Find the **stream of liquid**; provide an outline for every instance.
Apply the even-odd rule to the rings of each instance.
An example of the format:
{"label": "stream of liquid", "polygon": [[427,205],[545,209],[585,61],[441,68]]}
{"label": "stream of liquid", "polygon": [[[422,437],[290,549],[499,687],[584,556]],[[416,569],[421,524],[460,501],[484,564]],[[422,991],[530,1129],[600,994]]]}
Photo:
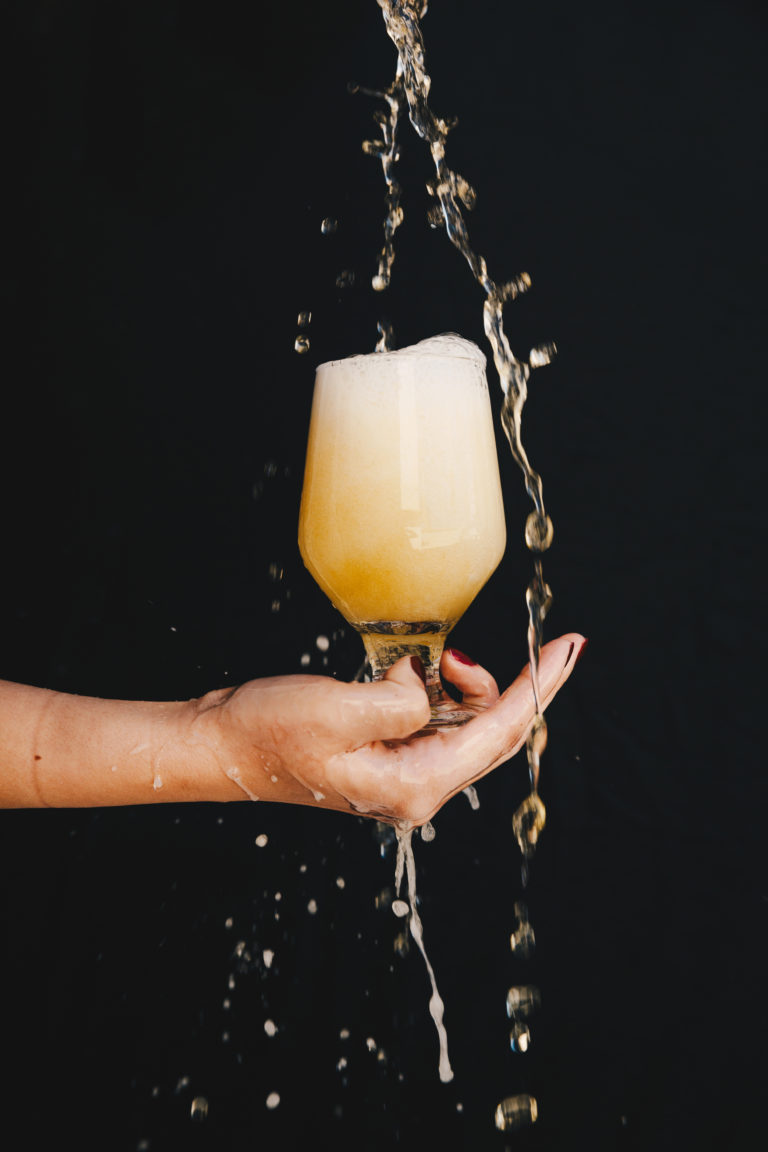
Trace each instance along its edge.
{"label": "stream of liquid", "polygon": [[[434,202],[428,218],[432,227],[443,227],[451,243],[460,251],[484,293],[483,320],[503,394],[501,421],[513,455],[522,472],[526,490],[534,506],[525,523],[525,543],[533,555],[533,575],[525,592],[528,615],[527,645],[536,716],[526,742],[530,792],[513,816],[513,831],[521,852],[523,885],[527,883],[528,863],[547,818],[538,790],[542,755],[548,739],[539,682],[539,666],[544,624],[553,596],[544,578],[542,556],[552,544],[553,525],[545,510],[542,479],[531,465],[522,441],[522,414],[532,370],[549,363],[557,350],[552,343],[531,349],[526,360],[514,356],[503,326],[503,306],[532,286],[526,271],[500,284],[491,278],[485,259],[472,249],[463,211],[472,209],[477,198],[473,187],[446,163],[446,140],[453,124],[435,115],[429,105],[431,81],[426,69],[424,44],[420,22],[427,10],[426,0],[378,0],[388,34],[398,52],[395,77],[387,91],[351,88],[384,99],[389,111],[374,114],[382,138],[363,142],[364,151],[380,160],[386,185],[384,239],[372,285],[377,292],[388,287],[395,259],[394,236],[403,219],[401,189],[394,172],[398,156],[397,132],[402,111],[406,109],[411,124],[430,151],[435,174],[427,189]],[[415,871],[409,833],[398,832],[397,891],[405,865],[408,877],[411,931],[424,956],[433,991],[430,1007],[440,1037],[440,1076],[450,1072],[442,1010],[432,969],[424,950],[421,925],[415,905]],[[527,1019],[538,1003],[539,995],[535,987],[510,988],[506,1007],[511,1022],[510,1043],[513,1051],[525,1053],[531,1040]],[[511,1096],[499,1103],[495,1117],[496,1127],[506,1131],[534,1122],[537,1116],[537,1100],[528,1096]],[[517,923],[509,941],[514,954],[528,956],[534,947],[534,935],[523,903],[515,905]],[[378,351],[391,349],[392,329],[379,324]]]}

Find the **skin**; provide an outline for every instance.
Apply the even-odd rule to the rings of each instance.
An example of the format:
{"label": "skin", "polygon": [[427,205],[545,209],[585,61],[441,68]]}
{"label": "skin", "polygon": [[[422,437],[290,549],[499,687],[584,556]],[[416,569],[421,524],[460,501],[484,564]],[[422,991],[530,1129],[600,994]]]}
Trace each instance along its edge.
{"label": "skin", "polygon": [[[0,681],[0,807],[82,807],[161,802],[258,800],[302,804],[371,816],[408,828],[426,823],[451,796],[510,758],[522,747],[536,711],[527,667],[502,696],[490,674],[477,664],[466,663],[448,650],[442,655],[441,672],[480,713],[462,728],[414,736],[430,717],[422,678],[408,657],[401,660],[377,683],[343,683],[331,678],[299,675],[255,680],[234,689],[216,690],[197,700],[165,703],[99,700]],[[539,673],[542,698],[546,707],[568,678],[586,641],[575,632],[548,643],[542,651]]]}

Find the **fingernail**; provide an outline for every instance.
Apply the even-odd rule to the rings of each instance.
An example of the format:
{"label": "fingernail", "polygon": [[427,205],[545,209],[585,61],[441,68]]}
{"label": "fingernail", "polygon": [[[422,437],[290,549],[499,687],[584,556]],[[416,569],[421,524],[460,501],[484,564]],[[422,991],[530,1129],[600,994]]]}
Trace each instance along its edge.
{"label": "fingernail", "polygon": [[574,667],[578,662],[581,658],[589,642],[588,638],[585,638],[575,658],[574,663]]}
{"label": "fingernail", "polygon": [[478,663],[459,650],[454,648],[447,649],[451,656],[459,662],[468,666],[476,666]]}
{"label": "fingernail", "polygon": [[417,656],[411,656],[410,659],[411,666],[413,670],[420,678],[425,686],[426,684],[426,673],[421,659]]}

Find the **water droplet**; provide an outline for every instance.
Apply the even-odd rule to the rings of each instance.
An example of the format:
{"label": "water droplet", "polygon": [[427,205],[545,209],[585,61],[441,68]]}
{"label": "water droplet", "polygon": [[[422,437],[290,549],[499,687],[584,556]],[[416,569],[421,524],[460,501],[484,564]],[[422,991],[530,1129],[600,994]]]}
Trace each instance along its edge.
{"label": "water droplet", "polygon": [[379,292],[383,291],[389,286],[389,277],[379,273],[372,278],[371,284],[374,291]]}
{"label": "water droplet", "polygon": [[506,1010],[509,1018],[519,1020],[525,1019],[535,1012],[541,1005],[541,996],[539,990],[533,985],[522,985],[510,988],[507,993],[506,1002]]}
{"label": "water droplet", "polygon": [[372,1037],[368,1037],[365,1042],[368,1051],[372,1052],[376,1050],[376,1042]]}
{"label": "water droplet", "polygon": [[227,997],[222,1003],[222,1008],[226,1011],[230,1010],[231,1006],[231,1002]]}
{"label": "water droplet", "polygon": [[197,1122],[201,1122],[207,1118],[209,1106],[206,1097],[195,1097],[191,1103],[190,1112],[191,1119]]}
{"label": "water droplet", "polygon": [[268,841],[268,836],[265,834],[261,834],[255,838],[255,845],[261,847],[267,846]]}
{"label": "water droplet", "polygon": [[348,1063],[347,1059],[345,1057],[341,1057],[338,1061],[336,1065],[337,1070],[340,1071],[344,1070],[347,1067]]}
{"label": "water droplet", "polygon": [[407,916],[410,911],[409,905],[405,900],[397,899],[392,902],[392,911],[394,915],[401,918]]}
{"label": "water droplet", "polygon": [[303,653],[300,658],[300,663],[302,667],[307,667],[311,661],[311,656],[307,653]]}
{"label": "water droplet", "polygon": [[283,567],[279,563],[272,561],[269,566],[268,571],[271,580],[275,582],[282,580],[284,573]]}
{"label": "water droplet", "polygon": [[342,288],[348,288],[353,286],[355,282],[355,270],[347,269],[341,271],[337,276],[335,282],[337,287]]}
{"label": "water droplet", "polygon": [[232,917],[228,917],[225,921],[224,925],[226,929],[231,929],[233,926],[233,919]]}
{"label": "water droplet", "polygon": [[456,1105],[456,1111],[458,1112],[462,1112],[463,1110],[463,1105],[461,1102],[457,1102]]}
{"label": "water droplet", "polygon": [[546,811],[542,802],[536,792],[531,792],[514,814],[512,824],[514,833],[523,856],[527,857],[532,854],[539,836],[545,825],[546,819]]}
{"label": "water droplet", "polygon": [[163,788],[163,782],[161,777],[159,774],[155,774],[153,782],[153,789],[157,791]]}
{"label": "water droplet", "polygon": [[335,218],[327,217],[321,222],[321,231],[323,235],[329,235],[336,232],[338,226],[338,222]]}
{"label": "water droplet", "polygon": [[474,785],[469,785],[463,789],[464,796],[465,795],[469,801],[470,807],[474,810],[478,810],[480,806],[479,796]]}
{"label": "water droplet", "polygon": [[347,1028],[342,1028],[339,1033],[340,1039],[345,1040],[350,1037],[350,1032]]}
{"label": "water droplet", "polygon": [[515,915],[517,919],[517,925],[509,940],[509,945],[513,952],[525,960],[532,955],[535,947],[535,936],[529,918],[529,912],[521,899],[515,903]]}
{"label": "water droplet", "polygon": [[345,889],[345,881],[343,877],[340,876],[336,878],[336,886],[340,889]]}
{"label": "water droplet", "polygon": [[175,1089],[175,1093],[179,1094],[188,1088],[190,1083],[190,1078],[187,1076],[183,1076],[178,1079]]}
{"label": "water droplet", "polygon": [[269,969],[271,967],[274,957],[274,951],[270,949],[265,949],[262,954],[264,966]]}
{"label": "water droplet", "polygon": [[294,345],[295,351],[300,354],[304,354],[310,350],[310,339],[305,335],[298,335],[295,340]]}
{"label": "water droplet", "polygon": [[531,368],[536,368],[550,364],[558,352],[554,343],[547,343],[535,347],[530,350],[529,357],[529,363]]}
{"label": "water droplet", "polygon": [[318,907],[317,903],[315,899],[311,899],[308,903],[307,908],[308,912],[312,915],[316,914]]}
{"label": "water droplet", "polygon": [[495,1126],[502,1131],[513,1131],[536,1121],[538,1114],[538,1107],[535,1098],[525,1094],[503,1099],[497,1107],[495,1115]]}
{"label": "water droplet", "polygon": [[330,641],[326,635],[321,634],[316,637],[315,645],[322,652],[327,652],[330,646]]}
{"label": "water droplet", "polygon": [[520,923],[519,927],[510,935],[510,948],[516,955],[524,959],[529,958],[533,953],[535,949],[535,936],[534,931],[530,923],[527,920]]}
{"label": "water droplet", "polygon": [[280,1103],[280,1095],[276,1092],[271,1092],[268,1096],[266,1100],[266,1107],[271,1110],[275,1109]]}
{"label": "water droplet", "polygon": [[528,549],[536,553],[542,553],[550,547],[553,537],[553,525],[549,516],[534,509],[527,517],[525,527],[525,541]]}
{"label": "water droplet", "polygon": [[136,1152],[149,1152],[151,1147],[151,1143],[149,1139],[140,1139],[137,1144],[136,1148]]}
{"label": "water droplet", "polygon": [[311,322],[312,315],[311,311],[302,311],[298,313],[297,326],[301,328],[307,327]]}
{"label": "water droplet", "polygon": [[275,1036],[278,1030],[276,1025],[271,1019],[267,1019],[264,1023],[264,1030],[267,1035],[271,1037]]}
{"label": "water droplet", "polygon": [[436,834],[435,829],[431,822],[427,821],[423,826],[422,824],[420,831],[421,839],[425,842],[430,842],[434,840]]}
{"label": "water droplet", "polygon": [[524,1053],[528,1051],[530,1045],[531,1035],[528,1025],[520,1021],[516,1021],[510,1031],[510,1046],[513,1052]]}

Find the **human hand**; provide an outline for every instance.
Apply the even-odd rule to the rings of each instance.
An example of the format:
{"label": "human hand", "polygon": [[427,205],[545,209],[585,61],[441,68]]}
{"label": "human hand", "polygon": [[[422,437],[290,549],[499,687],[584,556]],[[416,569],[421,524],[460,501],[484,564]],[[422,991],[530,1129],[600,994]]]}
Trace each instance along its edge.
{"label": "human hand", "polygon": [[[328,677],[297,675],[255,680],[237,688],[212,693],[197,702],[197,712],[190,733],[190,743],[206,745],[223,777],[218,790],[219,799],[250,798],[311,805],[369,816],[408,828],[424,824],[455,794],[510,758],[522,747],[535,715],[529,668],[525,668],[502,696],[492,676],[479,665],[468,664],[446,649],[441,662],[441,675],[462,693],[464,702],[480,709],[478,716],[461,727],[414,736],[429,720],[429,706],[421,677],[408,656],[397,662],[380,682],[347,684]],[[573,632],[550,642],[542,648],[539,671],[542,704],[547,706],[570,675],[586,640]]]}

